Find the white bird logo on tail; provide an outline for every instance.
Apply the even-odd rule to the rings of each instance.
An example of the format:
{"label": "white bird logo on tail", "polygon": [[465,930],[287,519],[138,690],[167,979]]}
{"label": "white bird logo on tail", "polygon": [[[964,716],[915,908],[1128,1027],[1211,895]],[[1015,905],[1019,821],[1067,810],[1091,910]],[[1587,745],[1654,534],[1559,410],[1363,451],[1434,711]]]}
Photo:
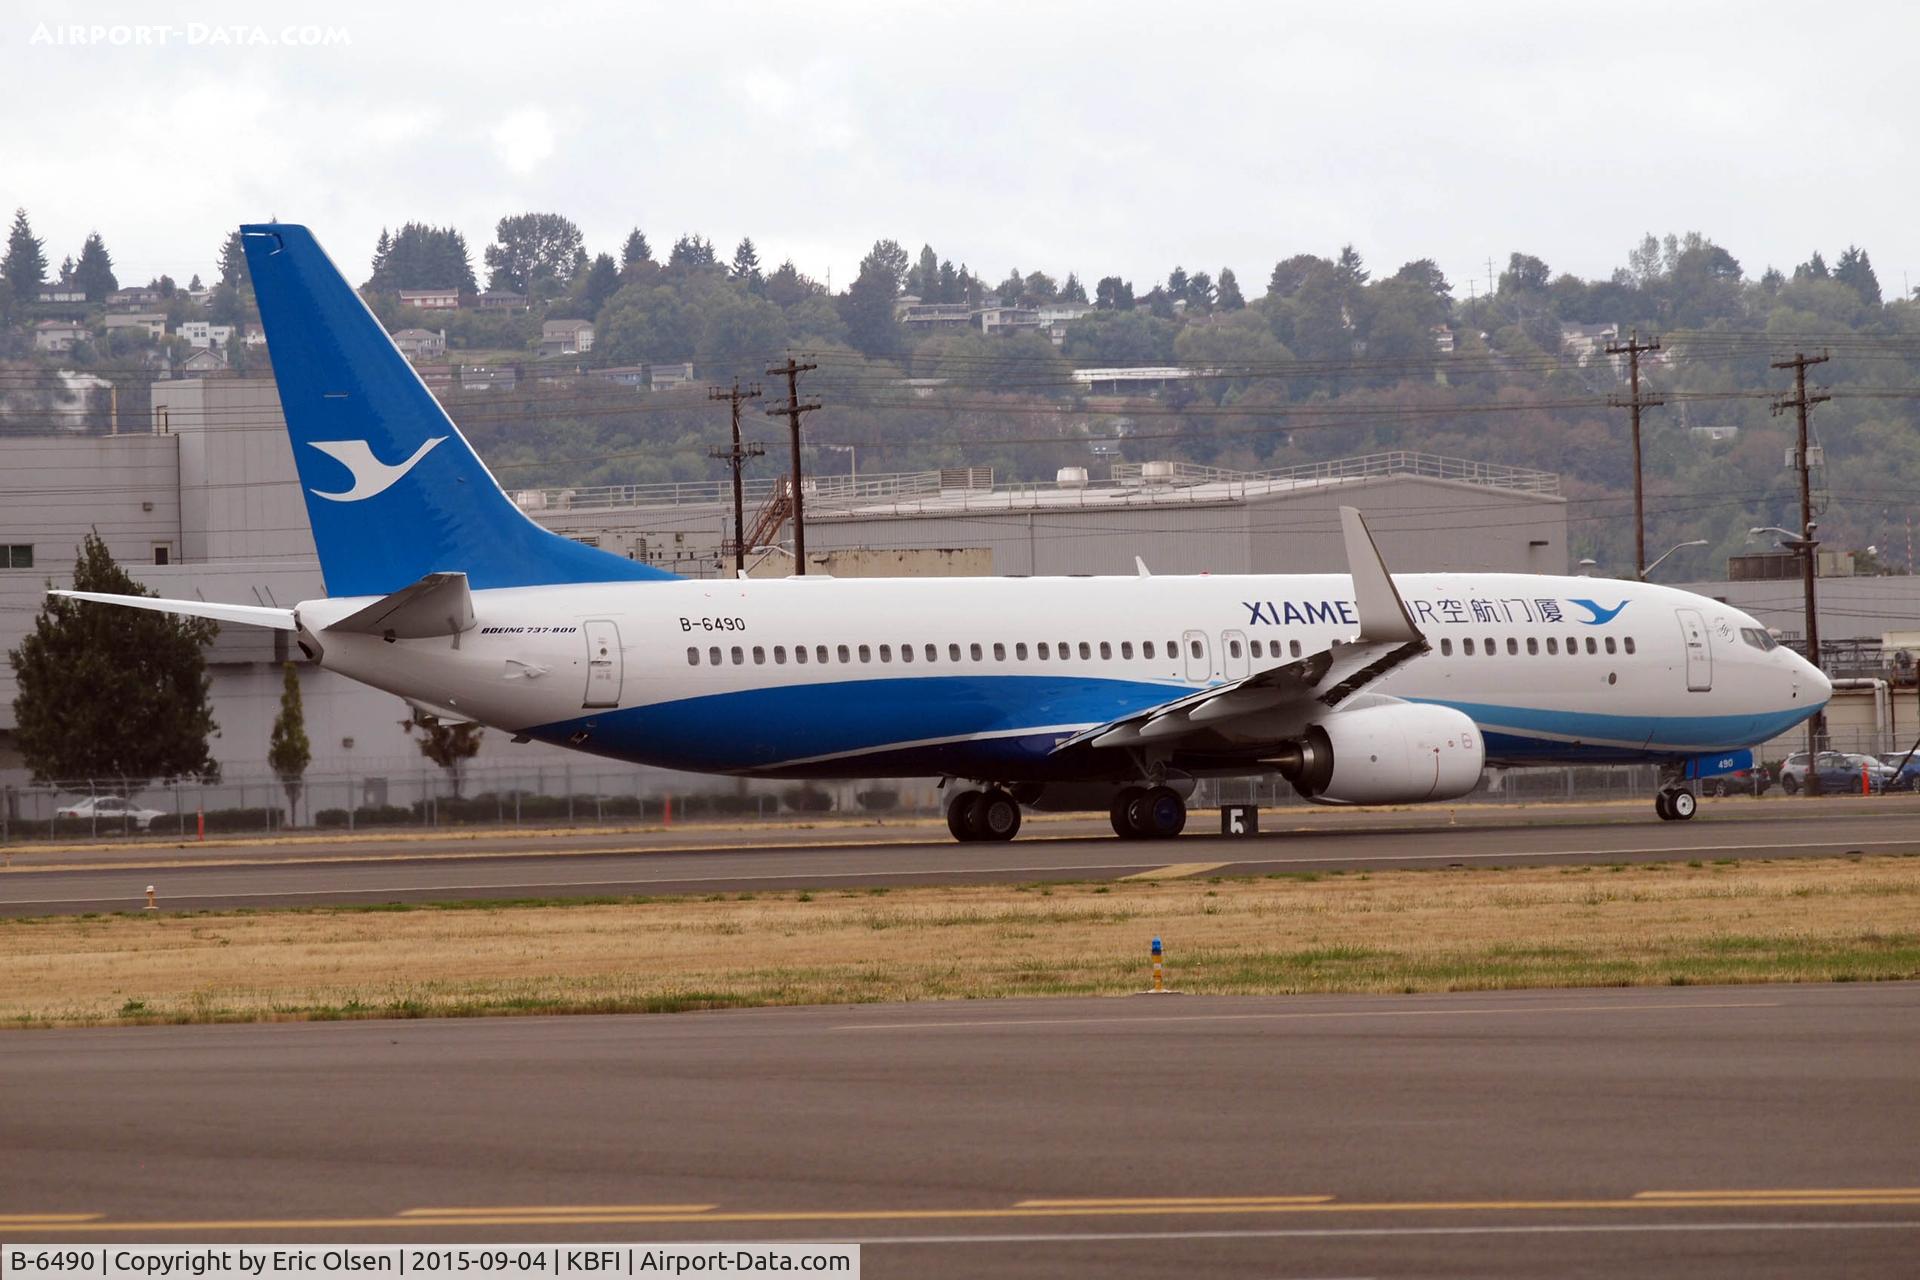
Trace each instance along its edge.
{"label": "white bird logo on tail", "polygon": [[396,465],[384,463],[374,455],[368,442],[363,440],[329,441],[311,441],[309,445],[333,458],[350,471],[355,483],[347,490],[333,493],[312,488],[313,495],[337,502],[357,502],[376,496],[391,487],[412,470],[430,451],[447,438],[434,437],[427,440],[405,461]]}

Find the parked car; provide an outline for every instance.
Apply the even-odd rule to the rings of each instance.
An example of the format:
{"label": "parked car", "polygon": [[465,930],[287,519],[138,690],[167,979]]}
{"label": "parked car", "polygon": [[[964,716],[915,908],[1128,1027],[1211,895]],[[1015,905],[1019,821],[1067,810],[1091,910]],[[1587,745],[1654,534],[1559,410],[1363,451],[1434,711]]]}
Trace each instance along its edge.
{"label": "parked car", "polygon": [[[1894,769],[1871,756],[1852,753],[1821,752],[1818,763],[1820,787],[1822,794],[1857,794],[1863,791],[1863,770],[1866,785],[1873,794],[1885,791],[1894,776]],[[1796,752],[1785,759],[1780,770],[1782,788],[1789,794],[1795,794],[1806,785],[1807,752]]]}
{"label": "parked car", "polygon": [[139,830],[147,830],[154,819],[165,815],[165,811],[144,808],[123,797],[106,795],[89,797],[59,808],[55,812],[56,819],[67,818],[112,823],[129,823]]}
{"label": "parked car", "polygon": [[1768,771],[1761,765],[1750,769],[1743,769],[1712,776],[1702,780],[1702,789],[1705,794],[1716,796],[1741,794],[1762,795],[1769,789],[1773,780]]}
{"label": "parked car", "polygon": [[1881,761],[1894,771],[1885,788],[1891,791],[1913,791],[1920,780],[1920,752],[1913,753],[1910,758],[1907,751],[1898,751],[1880,756]]}

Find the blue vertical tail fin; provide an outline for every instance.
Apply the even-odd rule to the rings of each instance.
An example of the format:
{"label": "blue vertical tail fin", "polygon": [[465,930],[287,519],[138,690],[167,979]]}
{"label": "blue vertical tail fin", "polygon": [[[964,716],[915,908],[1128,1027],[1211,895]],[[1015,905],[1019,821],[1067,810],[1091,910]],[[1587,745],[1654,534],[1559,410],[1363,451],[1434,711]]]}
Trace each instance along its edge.
{"label": "blue vertical tail fin", "polygon": [[464,572],[473,588],[673,578],[672,574],[567,539],[535,524],[509,499],[356,292],[303,225],[272,223],[242,226],[242,240],[328,593],[335,596],[390,594],[434,572]]}

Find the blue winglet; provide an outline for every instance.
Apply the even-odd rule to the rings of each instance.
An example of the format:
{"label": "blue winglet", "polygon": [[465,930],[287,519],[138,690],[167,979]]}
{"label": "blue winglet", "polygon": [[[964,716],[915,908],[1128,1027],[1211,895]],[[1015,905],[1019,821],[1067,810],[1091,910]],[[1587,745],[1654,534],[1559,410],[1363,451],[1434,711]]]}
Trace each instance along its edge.
{"label": "blue winglet", "polygon": [[274,223],[243,225],[241,234],[327,590],[333,596],[386,595],[436,572],[464,572],[473,589],[594,582],[669,579],[676,575],[556,535],[533,522],[508,498],[361,299],[303,225]]}

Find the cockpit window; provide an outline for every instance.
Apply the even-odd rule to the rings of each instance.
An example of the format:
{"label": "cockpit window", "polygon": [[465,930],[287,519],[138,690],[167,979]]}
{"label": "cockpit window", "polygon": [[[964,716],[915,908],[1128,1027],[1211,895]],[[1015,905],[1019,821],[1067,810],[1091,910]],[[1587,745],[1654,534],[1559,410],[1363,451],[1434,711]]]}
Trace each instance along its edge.
{"label": "cockpit window", "polygon": [[1740,634],[1745,642],[1759,650],[1766,651],[1776,648],[1778,642],[1765,629],[1755,628],[1741,628]]}

